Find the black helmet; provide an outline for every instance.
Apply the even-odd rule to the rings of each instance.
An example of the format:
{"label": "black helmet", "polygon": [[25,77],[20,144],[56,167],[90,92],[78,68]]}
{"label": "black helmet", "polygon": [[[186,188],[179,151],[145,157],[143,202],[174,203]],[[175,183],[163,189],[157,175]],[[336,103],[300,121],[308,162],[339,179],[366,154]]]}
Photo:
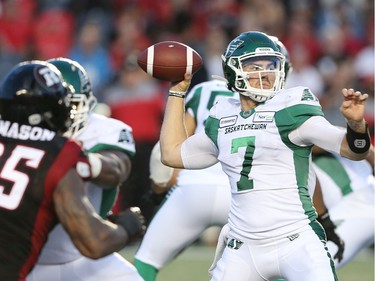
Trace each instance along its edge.
{"label": "black helmet", "polygon": [[51,64],[41,61],[34,60],[32,61],[27,61],[17,64],[6,76],[2,82],[0,89],[0,114],[2,120],[7,120],[21,124],[36,126],[52,130],[63,134],[70,126],[74,117],[72,109],[71,97],[75,90],[66,84],[62,78],[61,74],[57,68]]}

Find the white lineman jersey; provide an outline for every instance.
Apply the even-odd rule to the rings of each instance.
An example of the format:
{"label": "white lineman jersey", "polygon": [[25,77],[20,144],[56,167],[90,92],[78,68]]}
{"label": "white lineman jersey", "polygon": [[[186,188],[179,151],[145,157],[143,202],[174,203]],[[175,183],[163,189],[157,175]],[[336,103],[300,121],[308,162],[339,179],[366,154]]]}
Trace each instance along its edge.
{"label": "white lineman jersey", "polygon": [[[210,109],[218,100],[228,98],[238,98],[238,94],[228,90],[225,82],[217,80],[214,80],[202,83],[195,86],[189,93],[186,99],[185,109],[195,120],[196,128],[194,133],[204,132],[205,122],[209,115]],[[216,184],[222,186],[229,183],[227,175],[223,171],[220,164],[217,164],[205,169],[193,170],[181,170],[178,176],[178,185],[197,185],[201,186],[205,184]]]}
{"label": "white lineman jersey", "polygon": [[296,145],[289,140],[288,135],[312,116],[323,116],[322,110],[318,100],[309,89],[302,87],[296,87],[279,92],[271,99],[249,111],[241,111],[241,105],[238,99],[224,99],[215,104],[205,125],[206,135],[210,138],[217,148],[217,157],[230,181],[232,196],[232,205],[229,215],[229,225],[235,236],[239,238],[252,239],[286,236],[307,225],[317,217],[308,191],[309,177],[309,171],[311,164],[311,145],[302,146]]}
{"label": "white lineman jersey", "polygon": [[[84,148],[90,152],[97,152],[108,149],[115,150],[120,150],[127,153],[131,156],[135,154],[135,146],[132,134],[132,129],[127,125],[117,120],[96,114],[91,114],[87,128],[76,138],[83,143]],[[43,264],[59,264],[69,262],[82,256],[74,245],[69,236],[59,223],[51,232],[39,258],[38,263]],[[115,201],[117,195],[118,187],[105,191],[91,183],[87,183],[87,194],[91,203],[97,212],[104,217],[112,207]]]}
{"label": "white lineman jersey", "polygon": [[[375,191],[375,185],[373,173],[371,166],[366,160],[356,161],[352,161],[335,154],[326,154],[313,157],[314,169],[321,186],[324,201],[332,220],[336,225],[336,232],[345,243],[345,249],[342,260],[338,263],[335,259],[337,269],[350,261],[358,252],[370,246],[374,241],[374,233],[375,211],[374,207]],[[333,242],[329,241],[327,243],[328,248],[331,253],[336,253],[338,247]]]}
{"label": "white lineman jersey", "polygon": [[353,161],[335,154],[325,154],[323,155],[313,157],[313,167],[322,189],[324,202],[327,208],[329,209],[341,201],[345,196],[363,189],[374,189],[374,179],[371,165],[365,160],[357,161]]}
{"label": "white lineman jersey", "polygon": [[[155,215],[148,228],[141,245],[134,258],[151,265],[159,269],[163,267],[177,255],[184,248],[196,240],[201,235],[204,230],[213,225],[217,225],[221,226],[227,223],[229,209],[230,207],[230,187],[228,178],[222,169],[220,163],[206,169],[192,170],[180,170],[177,180],[177,185],[167,194],[167,199]],[[209,109],[221,98],[228,98],[238,95],[228,90],[225,82],[214,80],[196,85],[189,93],[186,99],[186,111],[195,118],[196,128],[195,133],[204,132],[204,124],[209,115]],[[174,229],[169,228],[172,224]],[[167,234],[168,240],[165,239]]]}

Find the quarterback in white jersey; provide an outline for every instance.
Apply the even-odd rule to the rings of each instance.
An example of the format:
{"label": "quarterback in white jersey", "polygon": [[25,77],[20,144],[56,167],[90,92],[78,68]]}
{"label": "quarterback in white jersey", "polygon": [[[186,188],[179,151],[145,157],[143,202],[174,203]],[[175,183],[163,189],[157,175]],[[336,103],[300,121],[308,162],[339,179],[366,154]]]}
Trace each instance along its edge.
{"label": "quarterback in white jersey", "polygon": [[[77,100],[86,93],[88,99],[82,104],[77,106],[82,113],[82,118],[78,120],[69,132],[76,140],[80,141],[88,152],[99,153],[104,156],[109,154],[114,166],[127,166],[118,169],[122,173],[118,179],[111,174],[111,179],[103,177],[95,184],[91,182],[86,183],[87,195],[97,214],[106,219],[114,203],[118,192],[118,185],[127,178],[130,172],[130,157],[135,154],[135,146],[131,127],[120,121],[90,112],[91,108],[90,101],[93,97],[90,89],[89,94],[87,87],[83,87],[87,75],[83,68],[75,62],[70,60],[61,58],[50,61],[62,72],[65,80],[75,88],[81,90],[76,96]],[[113,253],[102,258],[94,260],[85,257],[80,254],[61,225],[59,223],[51,232],[39,258],[37,264],[27,278],[28,281],[50,281],[52,277],[57,281],[76,281],[80,280],[91,281],[100,281],[105,280],[118,281],[122,280],[139,281],[143,280],[137,272],[134,266],[117,253]],[[127,228],[130,237],[133,228]],[[102,172],[98,167],[98,176]],[[83,110],[87,105],[90,109]],[[124,165],[120,158],[124,159]]]}
{"label": "quarterback in white jersey", "polygon": [[[375,188],[375,184],[373,172],[373,168],[368,161],[364,160],[358,161],[352,161],[342,157],[337,154],[324,153],[314,155],[313,160],[313,166],[317,177],[320,183],[323,196],[324,202],[329,211],[331,219],[336,225],[335,231],[345,243],[345,249],[343,255],[343,259],[339,262],[335,261],[337,269],[344,265],[354,257],[359,251],[368,247],[374,243],[374,230],[375,212],[374,208]],[[327,245],[332,254],[337,250],[337,246],[328,240]]]}
{"label": "quarterback in white jersey", "polygon": [[282,278],[290,281],[337,280],[333,261],[326,247],[325,233],[322,227],[316,220],[317,216],[309,191],[309,171],[312,164],[311,149],[314,144],[326,150],[337,153],[354,160],[364,159],[368,153],[370,142],[367,125],[363,117],[367,95],[351,89],[343,89],[344,100],[340,109],[348,124],[347,132],[338,129],[325,119],[318,100],[309,89],[302,87],[283,89],[285,56],[280,53],[278,47],[266,34],[259,32],[246,32],[233,39],[222,57],[224,73],[229,89],[240,93],[240,99],[220,99],[210,111],[210,115],[205,124],[205,132],[187,136],[183,121],[184,111],[184,96],[191,80],[191,74],[186,73],[185,80],[173,84],[170,89],[171,94],[168,98],[160,138],[162,163],[175,168],[200,169],[220,162],[231,186],[231,206],[228,219],[229,232],[227,246],[212,272],[212,280],[262,281]]}
{"label": "quarterback in white jersey", "polygon": [[[227,222],[230,203],[230,190],[228,178],[222,170],[221,165],[218,163],[208,168],[199,170],[183,170],[179,171],[176,184],[168,193],[164,202],[153,218],[135,256],[135,266],[145,281],[155,281],[158,271],[179,254],[186,247],[198,239],[204,230],[213,225],[222,226]],[[209,115],[209,110],[218,99],[239,96],[226,88],[226,82],[215,80],[201,83],[192,88],[186,100],[186,125],[190,134],[204,132],[204,124]],[[160,183],[157,179],[158,175],[153,176],[155,167],[150,166],[152,181]],[[157,156],[160,165],[160,152]]]}

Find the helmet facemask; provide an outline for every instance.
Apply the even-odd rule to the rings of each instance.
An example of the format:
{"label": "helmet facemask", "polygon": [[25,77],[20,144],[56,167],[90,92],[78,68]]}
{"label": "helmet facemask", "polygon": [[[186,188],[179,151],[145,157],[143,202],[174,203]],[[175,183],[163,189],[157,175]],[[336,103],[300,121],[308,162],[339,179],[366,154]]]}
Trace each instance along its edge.
{"label": "helmet facemask", "polygon": [[72,104],[71,115],[72,119],[73,117],[73,121],[69,129],[64,135],[68,137],[75,137],[86,127],[88,123],[88,119],[89,109],[86,96],[84,95],[78,94],[74,94],[71,99]]}
{"label": "helmet facemask", "polygon": [[[268,52],[260,52],[256,53],[251,53],[238,56],[233,56],[227,59],[226,65],[234,72],[233,79],[233,83],[232,87],[241,94],[250,98],[257,102],[264,102],[274,96],[277,91],[281,90],[284,86],[283,82],[285,77],[284,68],[285,60],[283,55],[277,51],[272,54]],[[264,75],[274,75],[274,82],[270,85],[266,86],[263,80]],[[265,68],[257,66],[257,61],[269,61],[268,66]],[[249,79],[259,79],[258,87],[252,87]],[[251,65],[251,70],[243,69],[250,65]],[[224,55],[222,60],[225,60]]]}
{"label": "helmet facemask", "polygon": [[[222,65],[225,78],[227,81],[228,89],[239,92],[241,95],[246,96],[257,102],[264,102],[273,97],[278,91],[282,89],[284,85],[283,81],[285,77],[284,67],[285,65],[285,57],[271,38],[265,33],[253,31],[244,32],[230,42],[226,50],[222,56]],[[252,68],[246,67],[249,63],[253,63]],[[267,85],[267,82],[272,80],[272,85]],[[264,63],[268,61],[270,63]]]}
{"label": "helmet facemask", "polygon": [[67,137],[71,137],[75,138],[85,129],[88,124],[89,120],[89,115],[95,106],[97,102],[95,97],[92,92],[91,85],[89,78],[85,70],[78,62],[65,58],[50,59],[49,62],[55,65],[60,71],[65,81],[74,88],[75,92],[71,99],[73,106],[71,112],[71,116],[73,120],[72,124],[68,131],[64,135]]}

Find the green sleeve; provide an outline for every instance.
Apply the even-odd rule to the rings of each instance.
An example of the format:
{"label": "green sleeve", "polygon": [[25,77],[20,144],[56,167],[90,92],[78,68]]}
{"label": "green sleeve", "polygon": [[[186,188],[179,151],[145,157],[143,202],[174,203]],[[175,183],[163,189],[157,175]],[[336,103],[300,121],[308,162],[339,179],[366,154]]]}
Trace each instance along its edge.
{"label": "green sleeve", "polygon": [[217,142],[218,136],[219,120],[211,116],[209,116],[206,121],[205,126],[205,132],[208,137],[213,141],[217,148],[218,146]]}
{"label": "green sleeve", "polygon": [[290,141],[288,136],[290,132],[296,129],[312,116],[324,116],[324,115],[320,106],[308,105],[302,104],[298,104],[284,109],[276,112],[275,117],[275,121],[280,135],[284,143],[290,148],[296,151],[298,151],[306,156],[309,154],[312,146],[302,148],[294,144]]}
{"label": "green sleeve", "polygon": [[320,106],[306,105],[302,104],[298,104],[284,109],[279,111],[275,115],[276,125],[285,129],[293,130],[297,128],[308,119],[313,116],[324,116],[324,115]]}
{"label": "green sleeve", "polygon": [[193,95],[191,99],[187,102],[185,106],[185,110],[190,109],[193,111],[194,115],[195,122],[197,123],[198,108],[199,106],[202,89],[202,87],[198,87],[193,93],[190,93]]}
{"label": "green sleeve", "polygon": [[[103,218],[106,219],[106,217],[108,213],[112,208],[117,198],[118,194],[118,187],[116,186],[110,189],[103,189],[102,197],[102,201],[100,207],[99,215]],[[98,144],[88,150],[90,152],[95,153],[107,150],[113,150],[122,151],[127,154],[131,158],[133,157],[135,153],[131,151],[122,148],[114,145],[102,144]]]}

